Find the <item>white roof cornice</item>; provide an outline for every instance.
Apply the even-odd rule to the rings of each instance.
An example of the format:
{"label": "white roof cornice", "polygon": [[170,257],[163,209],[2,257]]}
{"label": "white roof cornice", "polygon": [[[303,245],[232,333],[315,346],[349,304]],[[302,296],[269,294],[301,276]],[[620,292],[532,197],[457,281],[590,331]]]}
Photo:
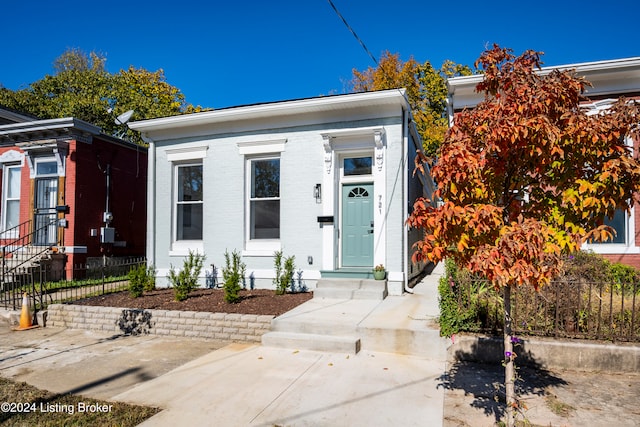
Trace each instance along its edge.
{"label": "white roof cornice", "polygon": [[[618,95],[640,91],[640,57],[634,57],[621,59],[590,62],[553,66],[543,67],[537,71],[540,75],[546,75],[555,70],[575,70],[576,74],[587,79],[594,86],[585,88],[585,94],[589,96]],[[451,78],[447,82],[449,95],[453,100],[453,106],[455,110],[474,106],[483,99],[483,95],[475,92],[475,86],[483,80],[483,74]]]}
{"label": "white roof cornice", "polygon": [[62,118],[50,119],[0,125],[0,143],[15,143],[52,138],[56,139],[61,138],[75,138],[87,142],[91,141],[92,137],[100,134],[101,128],[84,121],[72,117]]}
{"label": "white roof cornice", "polygon": [[247,121],[259,119],[283,117],[328,112],[346,111],[356,109],[368,109],[386,106],[391,106],[409,109],[404,89],[389,90],[330,96],[235,107],[177,116],[173,116],[139,121],[128,123],[131,129],[145,133],[172,130],[201,127],[237,121]]}

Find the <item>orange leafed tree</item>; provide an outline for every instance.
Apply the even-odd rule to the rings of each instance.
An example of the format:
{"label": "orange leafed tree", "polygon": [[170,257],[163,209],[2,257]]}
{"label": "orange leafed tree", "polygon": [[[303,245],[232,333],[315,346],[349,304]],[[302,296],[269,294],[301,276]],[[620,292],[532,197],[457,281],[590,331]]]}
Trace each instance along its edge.
{"label": "orange leafed tree", "polygon": [[[621,98],[607,110],[594,114],[582,108],[584,89],[589,83],[571,71],[553,71],[547,74],[540,73],[540,52],[528,51],[517,57],[508,49],[495,46],[480,56],[475,66],[484,69],[484,79],[476,88],[484,94],[484,100],[475,107],[457,115],[440,148],[438,163],[431,170],[439,188],[435,196],[442,201],[435,209],[425,198],[418,200],[408,221],[409,226],[425,229],[424,239],[414,246],[413,261],[453,259],[456,264],[482,276],[503,292],[505,307],[505,389],[507,396],[507,425],[513,425],[517,402],[514,391],[514,374],[510,300],[512,287],[527,285],[539,289],[559,273],[564,255],[578,250],[584,241],[611,239],[613,230],[603,223],[619,209],[629,210],[640,191],[640,164],[629,143],[638,138],[639,108],[636,103]],[[416,167],[424,172],[425,156],[421,156]]]}
{"label": "orange leafed tree", "polygon": [[353,92],[359,92],[399,88],[405,88],[412,112],[414,122],[423,142],[425,153],[430,156],[434,155],[448,127],[447,108],[446,103],[447,97],[446,78],[456,76],[469,75],[473,72],[469,67],[446,60],[439,69],[435,69],[428,60],[421,64],[412,57],[406,62],[401,60],[399,53],[393,54],[386,50],[382,55],[376,68],[370,67],[363,71],[353,70],[353,78],[350,83]]}

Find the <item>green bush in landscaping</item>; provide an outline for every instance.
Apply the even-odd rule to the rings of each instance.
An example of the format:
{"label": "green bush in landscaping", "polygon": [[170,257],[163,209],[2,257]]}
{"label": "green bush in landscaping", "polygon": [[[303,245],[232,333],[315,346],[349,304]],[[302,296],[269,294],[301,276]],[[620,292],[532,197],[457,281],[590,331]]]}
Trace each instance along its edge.
{"label": "green bush in landscaping", "polygon": [[171,284],[174,289],[175,297],[176,301],[183,301],[188,298],[188,294],[198,287],[198,279],[203,266],[204,261],[206,257],[196,252],[189,251],[187,258],[183,261],[183,268],[177,274],[172,264],[168,277]]}
{"label": "green bush in landscaping", "polygon": [[146,264],[142,263],[130,270],[128,274],[129,284],[129,291],[132,297],[136,298],[142,296],[144,291],[150,291],[155,289],[155,269],[151,266],[146,267]]}
{"label": "green bush in landscaping", "polygon": [[274,254],[274,262],[275,276],[272,283],[275,285],[277,295],[284,295],[288,287],[292,284],[295,271],[295,256],[284,257],[282,251],[276,251]]}
{"label": "green bush in landscaping", "polygon": [[241,300],[240,291],[242,289],[241,284],[244,279],[246,271],[246,266],[241,260],[240,253],[235,250],[230,255],[227,250],[224,255],[225,261],[225,266],[222,270],[224,295],[225,301],[232,303],[236,303]]}

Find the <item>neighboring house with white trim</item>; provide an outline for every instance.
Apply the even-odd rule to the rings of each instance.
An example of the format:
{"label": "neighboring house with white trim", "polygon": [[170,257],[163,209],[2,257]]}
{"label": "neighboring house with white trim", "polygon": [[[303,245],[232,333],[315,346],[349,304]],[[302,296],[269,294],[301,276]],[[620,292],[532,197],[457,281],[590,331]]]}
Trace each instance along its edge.
{"label": "neighboring house with white trim", "polygon": [[[591,109],[595,112],[606,108],[618,98],[623,96],[628,99],[640,100],[640,57],[622,59],[564,65],[540,68],[539,74],[549,74],[553,69],[568,70],[575,70],[576,74],[583,77],[592,84],[592,87],[586,87],[584,95],[587,99],[582,106]],[[610,260],[640,267],[640,219],[640,207],[637,203],[627,215],[621,210],[607,223],[615,229],[617,234],[614,240],[604,243],[584,245],[583,249],[590,249],[597,253],[601,254]],[[482,75],[467,76],[448,79],[449,105],[449,117],[451,124],[456,113],[466,108],[472,108],[483,99],[483,95],[475,91],[476,85],[482,81]],[[629,145],[638,150],[640,141],[634,141],[628,140]]]}
{"label": "neighboring house with white trim", "polygon": [[411,244],[420,238],[419,231],[409,231],[405,222],[414,200],[420,196],[430,196],[434,188],[430,177],[413,175],[415,153],[422,145],[414,127],[404,89],[321,97],[235,107],[186,115],[131,122],[129,127],[140,132],[149,146],[147,258],[157,269],[158,285],[166,285],[168,272],[172,265],[179,269],[190,250],[206,255],[205,267],[211,272],[213,263],[219,271],[224,265],[224,252],[239,250],[246,265],[247,285],[271,289],[274,275],[274,252],[281,250],[284,256],[295,256],[297,270],[301,270],[304,282],[311,289],[320,277],[369,277],[374,266],[380,264],[386,266],[389,294],[400,294],[421,269],[411,264]]}
{"label": "neighboring house with white trim", "polygon": [[48,248],[61,255],[57,258],[64,260],[64,278],[70,279],[82,276],[86,264],[106,256],[115,258],[140,257],[144,255],[146,214],[145,210],[147,151],[144,147],[103,133],[99,127],[72,117],[43,120],[0,106],[0,245],[7,269],[11,266],[6,260],[18,258],[20,252],[44,254]]}

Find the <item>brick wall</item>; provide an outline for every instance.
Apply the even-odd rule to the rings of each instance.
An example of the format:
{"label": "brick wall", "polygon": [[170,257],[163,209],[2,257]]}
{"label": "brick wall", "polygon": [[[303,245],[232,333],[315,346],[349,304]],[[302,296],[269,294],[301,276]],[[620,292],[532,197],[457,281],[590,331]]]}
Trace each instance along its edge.
{"label": "brick wall", "polygon": [[48,307],[47,323],[49,326],[103,331],[116,333],[145,334],[212,339],[225,341],[259,343],[263,334],[269,331],[273,316],[257,315],[158,310],[125,309],[119,308],[54,304]]}

